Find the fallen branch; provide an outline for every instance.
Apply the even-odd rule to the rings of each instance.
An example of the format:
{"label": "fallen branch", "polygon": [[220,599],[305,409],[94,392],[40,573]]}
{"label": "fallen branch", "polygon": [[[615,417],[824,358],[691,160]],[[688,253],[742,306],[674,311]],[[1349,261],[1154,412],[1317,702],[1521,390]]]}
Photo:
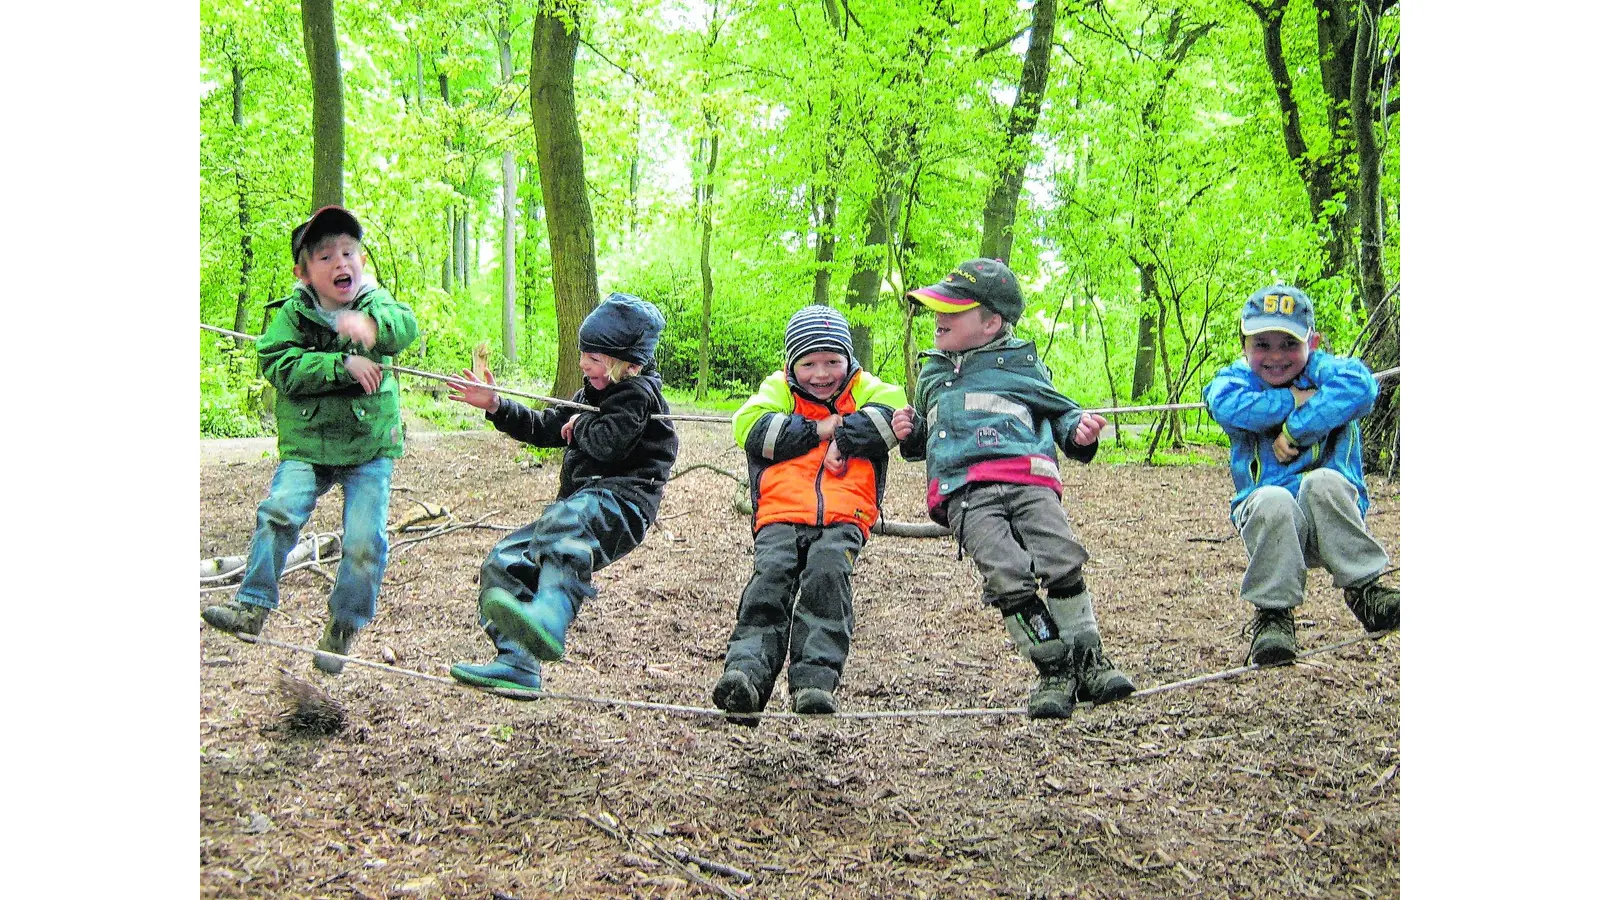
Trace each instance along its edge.
{"label": "fallen branch", "polygon": [[723,896],[743,900],[742,895],[707,879],[684,862],[679,860],[673,853],[662,849],[655,844],[620,824],[615,828],[585,814],[579,813],[580,818],[624,843],[631,849],[635,839],[653,855],[682,873],[698,884]]}
{"label": "fallen branch", "polygon": [[670,474],[666,481],[670,482],[683,475],[699,469],[706,469],[722,475],[740,483],[745,484],[744,479],[719,467],[706,463],[699,463],[687,467]]}

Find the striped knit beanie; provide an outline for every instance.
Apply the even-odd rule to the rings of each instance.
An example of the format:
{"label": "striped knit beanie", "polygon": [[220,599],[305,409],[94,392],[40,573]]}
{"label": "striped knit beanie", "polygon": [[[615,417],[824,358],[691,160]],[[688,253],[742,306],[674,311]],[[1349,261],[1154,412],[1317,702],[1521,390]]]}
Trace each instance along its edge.
{"label": "striped knit beanie", "polygon": [[831,307],[809,304],[794,313],[787,325],[784,338],[786,357],[786,370],[791,372],[798,359],[812,352],[823,351],[839,352],[848,358],[852,368],[855,362],[849,324],[841,313]]}

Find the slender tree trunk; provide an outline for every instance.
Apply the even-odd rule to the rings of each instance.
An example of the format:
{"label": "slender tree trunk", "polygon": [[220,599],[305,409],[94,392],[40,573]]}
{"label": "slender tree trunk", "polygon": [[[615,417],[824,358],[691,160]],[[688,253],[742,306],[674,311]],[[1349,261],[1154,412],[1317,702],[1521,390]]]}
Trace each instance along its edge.
{"label": "slender tree trunk", "polygon": [[1155,318],[1149,310],[1149,304],[1158,302],[1154,263],[1137,263],[1140,277],[1140,312],[1137,329],[1135,361],[1130,398],[1144,397],[1152,388],[1154,384],[1155,340]]}
{"label": "slender tree trunk", "polygon": [[[518,363],[517,342],[517,281],[516,258],[517,235],[516,222],[518,175],[515,150],[505,149],[501,158],[502,187],[501,300],[502,354],[508,364],[514,366]],[[509,0],[502,0],[495,34],[503,85],[510,86],[514,77]]]}
{"label": "slender tree trunk", "polygon": [[[878,190],[869,204],[866,238],[862,249],[856,258],[854,271],[846,287],[845,304],[856,307],[874,307],[881,298],[885,267],[888,261],[890,237],[902,200],[897,187],[899,165],[890,159],[880,170]],[[872,331],[868,324],[851,324],[851,336],[856,358],[864,370],[875,371]]]}
{"label": "slender tree trunk", "polygon": [[711,256],[715,177],[718,159],[719,139],[715,121],[708,115],[705,123],[709,133],[709,142],[702,194],[702,201],[699,205],[701,233],[699,258],[702,284],[702,296],[699,338],[699,363],[695,395],[697,401],[704,401],[708,395],[710,375],[711,315],[713,306],[714,288]]}
{"label": "slender tree trunk", "polygon": [[835,259],[837,236],[837,216],[838,202],[837,189],[831,179],[831,175],[823,175],[824,182],[821,186],[822,198],[817,207],[819,221],[815,254],[815,267],[813,277],[812,303],[819,305],[829,305],[829,293],[833,263]]}
{"label": "slender tree trunk", "polygon": [[[599,303],[592,213],[585,186],[582,138],[576,112],[573,82],[575,56],[579,38],[579,9],[568,9],[553,0],[542,0],[534,25],[531,75],[532,111],[541,187],[549,234],[559,347],[553,394],[566,397],[579,387],[577,332],[582,320]],[[562,15],[570,15],[570,24],[563,21]]]}
{"label": "slender tree trunk", "polygon": [[[234,170],[240,233],[240,272],[233,331],[246,332],[249,301],[249,288],[253,265],[253,253],[250,210],[248,205],[243,166],[236,166]],[[232,121],[236,140],[243,135],[243,112],[244,80],[238,61],[234,59],[232,63]],[[241,338],[235,341],[241,345],[245,343]]]}
{"label": "slender tree trunk", "polygon": [[1050,55],[1054,39],[1056,0],[1037,0],[1033,8],[1033,24],[1028,48],[1025,57],[1016,101],[1011,111],[995,178],[985,204],[980,256],[1010,261],[1017,205],[1026,166],[1032,151],[1031,139],[1038,120],[1044,94],[1048,84]]}
{"label": "slender tree trunk", "polygon": [[[1358,187],[1355,205],[1360,230],[1359,259],[1361,301],[1368,317],[1369,342],[1365,360],[1375,372],[1400,364],[1400,320],[1397,303],[1385,303],[1387,291],[1384,263],[1384,236],[1381,191],[1383,150],[1376,139],[1371,90],[1378,45],[1378,18],[1382,9],[1382,0],[1360,0],[1357,9],[1349,103],[1358,161]],[[1380,382],[1380,393],[1365,424],[1364,461],[1369,470],[1397,472],[1400,466],[1400,426],[1398,381]]]}
{"label": "slender tree trunk", "polygon": [[441,287],[447,294],[452,290],[454,266],[454,243],[455,226],[454,209],[453,205],[446,208],[446,229],[447,239],[444,257],[441,263]]}
{"label": "slender tree trunk", "polygon": [[313,96],[312,125],[313,137],[312,210],[329,205],[343,205],[342,179],[344,158],[342,84],[332,0],[301,0],[301,13],[305,50],[312,80]]}

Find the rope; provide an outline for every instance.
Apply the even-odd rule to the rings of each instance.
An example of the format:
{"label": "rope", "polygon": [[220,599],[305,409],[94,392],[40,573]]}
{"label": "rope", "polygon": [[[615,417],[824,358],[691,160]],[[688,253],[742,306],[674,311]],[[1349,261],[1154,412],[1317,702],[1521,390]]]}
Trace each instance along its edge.
{"label": "rope", "polygon": [[[1082,412],[1106,415],[1117,415],[1133,413],[1206,409],[1204,402],[1179,404],[1163,404],[1127,407],[1109,407],[1085,409]],[[498,393],[531,399],[553,405],[569,407],[591,412],[599,412],[597,407],[573,401],[539,395],[495,385],[494,389]],[[439,381],[464,387],[483,386],[479,383],[469,382],[457,377],[439,374],[392,364],[380,364],[382,368],[396,372]],[[731,423],[732,417],[667,414],[655,414],[650,418],[662,420]],[[255,341],[257,337],[200,322],[201,329],[240,339]],[[1398,374],[1401,369],[1397,366],[1375,374],[1374,379],[1381,380]]]}
{"label": "rope", "polygon": [[[820,716],[788,712],[728,713],[720,709],[539,690],[518,690],[498,688],[478,688],[459,683],[452,679],[350,656],[344,656],[254,635],[234,633],[234,637],[246,642],[314,655],[320,653],[380,671],[476,692],[493,694],[513,699],[548,699],[602,706],[636,709],[705,717],[745,719],[830,719],[875,720],[925,718],[960,718],[1027,715],[1025,707],[994,707],[865,711],[846,711]],[[1255,671],[1286,666],[1288,662],[1266,665],[1250,664],[1139,690],[1118,702],[1141,698],[1206,683],[1232,679]],[[1378,641],[1393,631],[1366,634],[1298,653],[1297,660],[1323,654],[1368,640]],[[1082,702],[1077,709],[1093,709],[1095,704]]]}

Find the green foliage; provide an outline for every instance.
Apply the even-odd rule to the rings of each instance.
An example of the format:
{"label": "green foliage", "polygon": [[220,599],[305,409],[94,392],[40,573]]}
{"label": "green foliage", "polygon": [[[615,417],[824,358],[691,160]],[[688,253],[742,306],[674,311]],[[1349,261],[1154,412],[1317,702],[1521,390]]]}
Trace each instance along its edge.
{"label": "green foliage", "polygon": [[267,383],[256,374],[253,347],[240,350],[213,351],[212,358],[202,362],[201,373],[200,433],[205,438],[228,438],[251,437],[274,433],[263,420],[260,412]]}
{"label": "green foliage", "polygon": [[[601,293],[622,290],[656,302],[669,318],[658,353],[665,383],[690,397],[698,379],[702,296],[700,213],[710,218],[708,262],[715,287],[708,345],[713,403],[737,403],[782,362],[782,328],[826,272],[829,301],[872,334],[875,375],[903,383],[904,289],[932,283],[977,251],[1026,39],[1008,41],[1031,21],[1031,10],[973,0],[845,5],[594,1],[578,8],[583,37],[574,73]],[[1144,0],[1114,0],[1087,10],[1059,9],[1051,71],[1015,224],[1012,263],[1029,304],[1018,334],[1037,342],[1062,391],[1087,406],[1195,401],[1210,375],[1238,354],[1237,309],[1250,292],[1276,279],[1298,283],[1314,297],[1327,347],[1346,353],[1366,323],[1349,274],[1318,282],[1324,241],[1287,155],[1274,88],[1262,58],[1260,22],[1237,0],[1199,0],[1172,8]],[[397,361],[441,374],[462,370],[483,341],[501,383],[538,387],[553,381],[558,332],[528,88],[534,0],[483,5],[462,0],[348,0],[336,10],[346,96],[346,202],[365,223],[369,270],[417,313],[423,337]],[[258,333],[264,304],[291,288],[287,232],[310,211],[310,94],[297,5],[289,0],[204,0],[201,7],[200,319]],[[1331,140],[1318,73],[1316,8],[1295,2],[1284,19],[1284,41],[1308,142],[1321,153]],[[219,435],[261,428],[246,371],[202,343],[202,430]],[[501,344],[501,153],[511,150],[516,167],[516,365],[509,364]],[[1141,316],[1164,323],[1151,392],[1130,397]],[[877,267],[885,282],[876,303],[845,305],[846,283],[861,268]],[[867,243],[868,211],[885,195],[897,201],[889,246]],[[1388,120],[1384,197],[1398,208],[1398,119]],[[466,283],[449,269],[452,217],[468,221]],[[406,399],[428,427],[454,427],[450,402]],[[910,320],[915,347],[931,346],[931,316],[920,312]],[[1386,227],[1385,260],[1398,272],[1398,221]],[[1392,44],[1399,18],[1385,14],[1380,38]],[[836,240],[832,262],[817,260],[825,236]],[[714,135],[719,149],[714,178],[705,151]],[[1154,290],[1141,290],[1140,265],[1154,273]],[[501,28],[511,65],[501,69]]]}

